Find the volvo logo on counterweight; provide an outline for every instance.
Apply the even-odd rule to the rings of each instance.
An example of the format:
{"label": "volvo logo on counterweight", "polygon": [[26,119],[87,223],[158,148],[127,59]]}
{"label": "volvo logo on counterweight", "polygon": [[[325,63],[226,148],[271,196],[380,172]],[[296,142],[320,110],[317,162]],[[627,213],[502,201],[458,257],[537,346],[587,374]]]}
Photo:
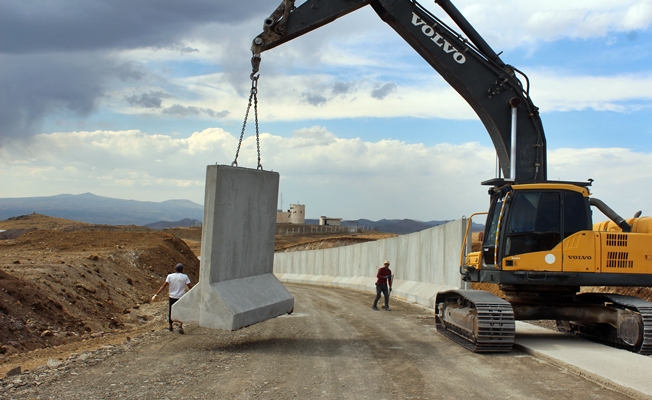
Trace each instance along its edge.
{"label": "volvo logo on counterweight", "polygon": [[449,54],[453,52],[452,56],[455,61],[460,64],[463,64],[466,60],[465,56],[454,47],[446,40],[439,34],[435,32],[435,30],[432,26],[426,25],[425,21],[420,18],[417,14],[413,12],[412,24],[417,27],[421,26],[421,30],[423,34],[430,38],[436,45],[443,49],[444,52]]}
{"label": "volvo logo on counterweight", "polygon": [[591,260],[592,256],[573,255],[568,255],[568,258],[572,260]]}

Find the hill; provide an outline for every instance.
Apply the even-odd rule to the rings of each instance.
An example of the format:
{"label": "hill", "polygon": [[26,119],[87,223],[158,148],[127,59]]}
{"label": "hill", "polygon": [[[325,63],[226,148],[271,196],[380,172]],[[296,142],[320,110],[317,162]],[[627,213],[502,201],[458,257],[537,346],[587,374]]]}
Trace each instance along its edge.
{"label": "hill", "polygon": [[95,224],[126,225],[144,225],[162,221],[177,221],[187,218],[201,221],[203,217],[203,206],[187,200],[169,200],[161,202],[154,202],[118,199],[100,196],[88,193],[78,195],[64,194],[53,196],[17,198],[0,198],[0,221],[12,217],[36,213],[61,218]]}
{"label": "hill", "polygon": [[143,226],[156,230],[160,230],[174,228],[200,227],[201,227],[203,221],[188,218],[183,219],[178,221],[161,221],[149,224]]}
{"label": "hill", "polygon": [[[409,219],[382,219],[378,221],[374,221],[366,219],[361,219],[357,220],[352,220],[342,221],[342,226],[354,226],[363,227],[368,230],[375,230],[381,232],[400,234],[407,234],[417,232],[450,222],[450,220],[437,221],[435,220],[426,222]],[[484,225],[473,223],[473,231],[479,231],[484,229]],[[319,221],[320,220],[312,219],[306,219],[306,224],[318,225]]]}
{"label": "hill", "polygon": [[[34,214],[42,214],[56,218],[60,218],[94,224],[123,225],[135,225],[144,226],[157,230],[201,226],[203,218],[203,206],[188,200],[169,200],[161,202],[126,200],[100,196],[88,193],[78,195],[64,194],[53,196],[14,198],[0,198],[0,221],[18,216]],[[378,221],[373,221],[365,219],[343,221],[342,226],[358,226],[367,230],[375,230],[381,232],[397,234],[409,234],[447,223],[449,220],[418,221],[410,219],[382,219]],[[306,225],[318,225],[319,219],[306,219]],[[473,223],[473,231],[483,230],[483,225]]]}

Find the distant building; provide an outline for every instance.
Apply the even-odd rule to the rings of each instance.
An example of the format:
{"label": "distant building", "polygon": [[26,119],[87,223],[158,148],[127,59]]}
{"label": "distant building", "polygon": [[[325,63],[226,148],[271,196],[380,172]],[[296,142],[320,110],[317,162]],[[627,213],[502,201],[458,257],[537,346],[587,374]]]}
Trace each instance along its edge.
{"label": "distant building", "polygon": [[321,216],[319,221],[319,225],[338,226],[342,225],[341,224],[342,218],[330,218],[325,216]]}
{"label": "distant building", "polygon": [[289,211],[277,211],[277,215],[276,222],[279,223],[302,224],[305,224],[305,205],[299,204],[291,204]]}

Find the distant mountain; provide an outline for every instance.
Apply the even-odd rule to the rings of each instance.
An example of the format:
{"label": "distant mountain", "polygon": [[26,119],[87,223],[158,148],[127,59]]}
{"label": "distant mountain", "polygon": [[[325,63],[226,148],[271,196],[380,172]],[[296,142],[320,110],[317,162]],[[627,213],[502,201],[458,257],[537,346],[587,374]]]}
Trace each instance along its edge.
{"label": "distant mountain", "polygon": [[124,225],[144,225],[162,221],[177,221],[185,219],[192,219],[200,221],[203,219],[203,206],[188,200],[169,200],[161,202],[153,202],[118,199],[94,195],[90,192],[78,195],[65,194],[43,197],[7,198],[0,198],[0,221],[11,217],[35,213],[56,217],[97,224]]}
{"label": "distant mountain", "polygon": [[149,224],[144,225],[144,226],[152,229],[159,230],[171,228],[188,227],[194,227],[201,226],[202,222],[198,220],[194,219],[185,218],[179,221],[161,221]]}
{"label": "distant mountain", "polygon": [[[451,222],[447,220],[441,221],[429,221],[425,222],[408,219],[390,219],[392,220],[384,219],[377,221],[373,221],[366,219],[359,219],[358,221],[350,220],[342,221],[342,225],[347,226],[352,226],[367,227],[367,229],[374,229],[378,231],[399,234],[407,234],[421,231],[436,226]],[[484,225],[473,223],[472,230],[475,231],[479,231],[484,229]],[[320,221],[316,219],[306,219],[306,224],[310,224],[317,225]]]}
{"label": "distant mountain", "polygon": [[[429,228],[447,223],[448,221],[430,221],[426,222],[411,220],[413,219],[391,220],[383,219],[376,222],[364,219],[358,220],[358,226],[362,225],[365,226],[373,226],[377,231],[399,234],[407,234],[421,231]],[[350,226],[350,223],[346,224]]]}
{"label": "distant mountain", "polygon": [[[5,220],[12,217],[34,213],[72,220],[96,224],[123,225],[140,225],[155,229],[164,229],[178,227],[200,226],[203,219],[203,206],[188,200],[169,200],[161,202],[152,202],[118,199],[100,196],[89,193],[76,195],[64,194],[54,196],[17,198],[0,198],[0,220]],[[342,221],[342,225],[363,227],[389,233],[404,234],[416,232],[446,223],[450,221],[429,221],[425,222],[408,219],[384,219],[377,221],[365,219]],[[318,225],[319,219],[306,219],[305,223],[309,225]],[[483,225],[473,223],[473,231],[484,229]]]}

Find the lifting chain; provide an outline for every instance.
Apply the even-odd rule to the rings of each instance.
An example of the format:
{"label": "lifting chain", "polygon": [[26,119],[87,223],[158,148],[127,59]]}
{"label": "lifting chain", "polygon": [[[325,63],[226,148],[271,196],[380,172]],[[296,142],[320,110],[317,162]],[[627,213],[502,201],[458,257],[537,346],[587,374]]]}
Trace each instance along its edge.
{"label": "lifting chain", "polygon": [[250,76],[252,83],[248,104],[245,115],[241,133],[234,160],[231,165],[236,167],[238,166],[237,161],[246,128],[247,121],[253,100],[254,108],[257,151],[258,160],[257,169],[262,171],[263,169],[261,162],[258,114],[257,105],[258,104],[257,97],[257,83],[260,75],[258,73],[260,61],[260,55],[254,55],[252,58],[252,72]]}

